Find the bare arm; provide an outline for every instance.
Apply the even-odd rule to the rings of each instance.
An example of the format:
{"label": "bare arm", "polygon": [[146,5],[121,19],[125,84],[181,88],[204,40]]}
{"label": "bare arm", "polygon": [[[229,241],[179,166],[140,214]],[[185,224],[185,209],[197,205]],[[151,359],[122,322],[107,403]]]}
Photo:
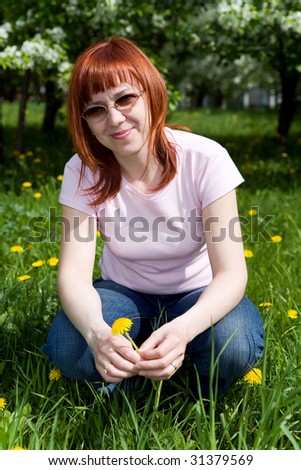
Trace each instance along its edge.
{"label": "bare arm", "polygon": [[[104,320],[102,315],[101,300],[93,285],[93,271],[95,258],[96,240],[96,219],[79,211],[63,205],[62,210],[63,229],[62,233],[60,261],[58,276],[58,289],[61,302],[64,311],[70,320],[82,335],[94,352],[96,366],[101,375],[107,363],[114,364],[110,369],[110,373],[103,376],[106,380],[118,382],[123,378],[133,375],[133,364],[139,359],[139,355],[135,352],[127,339],[122,336],[112,336],[110,327]],[[113,378],[110,374],[114,374]]]}
{"label": "bare arm", "polygon": [[244,295],[247,279],[247,273],[239,224],[235,189],[203,209],[203,220],[206,231],[205,235],[213,276],[212,281],[193,307],[176,319],[162,326],[150,336],[140,348],[141,355],[145,360],[136,365],[142,369],[142,375],[154,378],[168,378],[174,371],[170,364],[173,360],[178,366],[183,360],[187,344],[198,335],[220,320],[233,308],[237,305]]}

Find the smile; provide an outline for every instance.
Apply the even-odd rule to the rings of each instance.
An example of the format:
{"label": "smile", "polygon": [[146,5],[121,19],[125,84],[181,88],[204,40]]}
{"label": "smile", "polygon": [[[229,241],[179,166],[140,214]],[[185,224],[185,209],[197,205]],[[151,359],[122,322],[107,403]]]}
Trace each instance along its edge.
{"label": "smile", "polygon": [[115,134],[111,134],[111,136],[113,139],[120,140],[126,138],[131,133],[132,129],[127,129],[125,130],[120,131],[113,133]]}

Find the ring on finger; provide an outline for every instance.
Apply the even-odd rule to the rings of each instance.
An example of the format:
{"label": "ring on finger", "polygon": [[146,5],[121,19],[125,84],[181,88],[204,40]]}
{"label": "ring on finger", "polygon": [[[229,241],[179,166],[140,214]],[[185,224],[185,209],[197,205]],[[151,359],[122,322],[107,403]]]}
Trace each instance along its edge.
{"label": "ring on finger", "polygon": [[107,374],[111,365],[109,362],[105,367],[104,369],[104,373]]}
{"label": "ring on finger", "polygon": [[174,370],[176,371],[178,367],[174,362],[171,362],[170,365],[173,366]]}

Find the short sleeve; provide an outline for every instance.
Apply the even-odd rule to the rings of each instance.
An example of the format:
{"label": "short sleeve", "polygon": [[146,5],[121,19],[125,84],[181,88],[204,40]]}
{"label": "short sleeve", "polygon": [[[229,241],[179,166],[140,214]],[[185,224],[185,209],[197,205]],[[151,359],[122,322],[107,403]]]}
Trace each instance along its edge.
{"label": "short sleeve", "polygon": [[202,161],[202,166],[199,173],[198,187],[200,192],[200,198],[202,207],[205,207],[234,189],[242,183],[244,182],[244,179],[228,153],[227,150],[218,144],[214,145],[214,152],[207,155],[206,159]]}
{"label": "short sleeve", "polygon": [[80,178],[82,163],[78,155],[74,155],[65,166],[61,190],[59,197],[59,202],[62,204],[78,210],[97,218],[96,208],[92,204],[93,199],[88,190],[95,184],[95,181],[92,173],[86,166],[81,180]]}

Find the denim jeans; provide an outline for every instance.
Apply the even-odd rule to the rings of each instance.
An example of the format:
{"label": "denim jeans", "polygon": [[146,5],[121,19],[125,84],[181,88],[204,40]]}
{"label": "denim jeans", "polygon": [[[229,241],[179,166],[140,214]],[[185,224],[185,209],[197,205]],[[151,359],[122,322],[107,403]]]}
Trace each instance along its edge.
{"label": "denim jeans", "polygon": [[[196,336],[187,346],[186,353],[188,357],[187,363],[190,391],[197,398],[201,389],[202,397],[208,397],[210,388],[215,388],[217,396],[223,393],[233,382],[244,374],[257,363],[262,356],[264,347],[264,334],[262,318],[256,307],[247,297],[243,297],[239,304],[211,328]],[[133,322],[130,334],[138,346],[149,336],[154,329],[164,322],[169,321],[181,315],[194,305],[205,288],[201,288],[190,292],[170,295],[153,295],[137,292],[111,281],[99,279],[93,285],[101,297],[103,317],[110,326],[118,317],[129,317]],[[50,363],[59,369],[64,376],[75,379],[106,385],[108,390],[115,388],[116,384],[103,384],[103,380],[95,367],[93,352],[79,332],[68,319],[61,309],[54,319],[48,335],[47,342],[43,345],[42,350],[49,358]]]}

